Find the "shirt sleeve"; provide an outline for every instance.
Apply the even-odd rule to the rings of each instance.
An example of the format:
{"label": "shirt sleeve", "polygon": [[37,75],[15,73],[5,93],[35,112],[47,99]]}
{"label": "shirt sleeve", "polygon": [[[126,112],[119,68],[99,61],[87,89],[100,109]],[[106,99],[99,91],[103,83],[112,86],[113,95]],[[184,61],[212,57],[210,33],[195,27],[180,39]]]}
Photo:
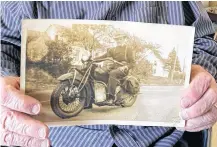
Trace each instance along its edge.
{"label": "shirt sleeve", "polygon": [[194,44],[193,55],[192,64],[196,64],[201,66],[209,72],[216,80],[217,82],[217,42],[215,41],[214,40],[214,34],[215,32],[211,21],[208,15],[201,2],[197,2],[191,1],[189,3],[194,14],[195,20],[192,25],[195,27],[195,35]]}
{"label": "shirt sleeve", "polygon": [[21,36],[20,32],[22,15],[22,10],[21,3],[19,2],[2,2],[1,7],[2,12],[1,19],[1,76],[19,76],[20,72],[20,50]]}

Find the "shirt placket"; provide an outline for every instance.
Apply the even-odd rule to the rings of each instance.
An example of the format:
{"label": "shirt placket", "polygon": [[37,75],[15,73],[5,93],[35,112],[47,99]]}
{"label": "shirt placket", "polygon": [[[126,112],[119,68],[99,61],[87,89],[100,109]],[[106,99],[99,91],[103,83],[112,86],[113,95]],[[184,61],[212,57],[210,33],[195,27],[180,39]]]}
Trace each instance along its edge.
{"label": "shirt placket", "polygon": [[109,130],[113,139],[114,139],[114,143],[119,147],[139,147],[138,143],[134,140],[132,136],[124,129],[121,129],[117,127],[119,126],[111,125],[109,128]]}
{"label": "shirt placket", "polygon": [[121,1],[110,1],[110,10],[108,14],[107,18],[111,20],[116,20],[117,18],[118,10],[119,12],[120,8],[125,2]]}
{"label": "shirt placket", "polygon": [[167,20],[166,16],[165,18],[167,12],[166,11],[166,6],[165,2],[161,1],[158,1],[157,4],[157,9],[158,7],[157,12],[157,22],[161,24],[168,24]]}

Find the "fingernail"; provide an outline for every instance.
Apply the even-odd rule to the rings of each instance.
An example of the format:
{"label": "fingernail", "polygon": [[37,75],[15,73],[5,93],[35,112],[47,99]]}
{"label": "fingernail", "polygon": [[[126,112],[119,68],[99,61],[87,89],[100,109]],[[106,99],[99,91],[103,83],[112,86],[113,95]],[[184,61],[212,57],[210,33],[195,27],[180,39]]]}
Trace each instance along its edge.
{"label": "fingernail", "polygon": [[188,119],[188,115],[186,110],[184,110],[186,109],[182,110],[181,115],[182,119],[187,120]]}
{"label": "fingernail", "polygon": [[32,113],[37,114],[40,112],[40,106],[41,105],[38,104],[34,105],[32,109]]}
{"label": "fingernail", "polygon": [[49,147],[49,143],[48,140],[44,140],[41,144],[41,147]]}
{"label": "fingernail", "polygon": [[183,98],[181,101],[181,106],[184,108],[188,107],[190,104],[190,102],[188,98]]}
{"label": "fingernail", "polygon": [[40,138],[45,138],[46,136],[46,130],[42,128],[38,130],[38,134]]}

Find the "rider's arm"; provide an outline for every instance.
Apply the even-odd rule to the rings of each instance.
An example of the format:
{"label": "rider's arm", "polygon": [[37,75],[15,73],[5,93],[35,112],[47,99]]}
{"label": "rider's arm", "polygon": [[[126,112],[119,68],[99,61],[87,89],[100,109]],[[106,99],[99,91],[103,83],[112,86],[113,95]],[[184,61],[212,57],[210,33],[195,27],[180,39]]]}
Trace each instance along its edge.
{"label": "rider's arm", "polygon": [[127,64],[128,69],[132,69],[135,65],[136,62],[132,62]]}
{"label": "rider's arm", "polygon": [[107,58],[108,57],[107,53],[106,53],[102,55],[94,58],[93,60],[97,60]]}
{"label": "rider's arm", "polygon": [[108,49],[106,53],[98,57],[95,57],[94,60],[104,59],[105,58],[112,57],[113,48],[109,48],[111,49]]}
{"label": "rider's arm", "polygon": [[127,65],[128,69],[131,69],[135,66],[136,62],[136,54],[135,56],[136,52],[134,51],[132,51],[130,55],[130,59]]}

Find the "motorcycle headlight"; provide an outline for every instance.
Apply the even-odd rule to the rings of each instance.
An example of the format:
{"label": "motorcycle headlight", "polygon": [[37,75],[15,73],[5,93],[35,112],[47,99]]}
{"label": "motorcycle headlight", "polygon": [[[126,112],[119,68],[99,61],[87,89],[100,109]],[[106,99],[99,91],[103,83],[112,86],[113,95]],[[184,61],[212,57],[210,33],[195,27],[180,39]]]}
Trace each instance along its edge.
{"label": "motorcycle headlight", "polygon": [[83,55],[82,58],[83,61],[85,61],[89,60],[90,56],[86,55]]}

